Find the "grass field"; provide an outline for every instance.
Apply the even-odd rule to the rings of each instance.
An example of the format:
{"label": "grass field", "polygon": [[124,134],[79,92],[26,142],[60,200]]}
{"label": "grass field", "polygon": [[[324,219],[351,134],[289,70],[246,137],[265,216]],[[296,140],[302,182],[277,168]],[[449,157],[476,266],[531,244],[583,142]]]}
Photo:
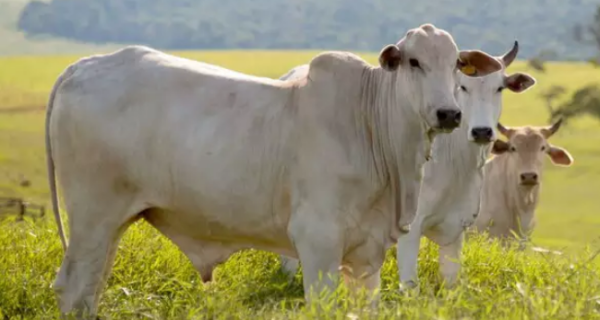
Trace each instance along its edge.
{"label": "grass field", "polygon": [[[581,118],[569,123],[552,138],[552,142],[568,149],[576,160],[571,168],[556,168],[547,160],[538,218],[538,226],[532,238],[535,244],[563,251],[561,256],[530,251],[517,252],[477,241],[470,242],[464,252],[464,267],[459,286],[453,290],[436,291],[437,265],[434,246],[423,240],[425,247],[420,256],[422,291],[420,296],[401,296],[395,293],[398,283],[392,250],[386,263],[383,278],[384,302],[377,317],[398,317],[435,319],[555,319],[600,318],[600,264],[592,260],[592,254],[600,249],[600,129],[600,122],[591,118]],[[217,270],[216,283],[204,287],[188,260],[167,240],[142,222],[132,226],[123,239],[112,276],[101,302],[101,315],[113,319],[261,318],[347,318],[347,312],[352,311],[362,319],[356,306],[344,299],[337,300],[343,307],[331,308],[323,314],[311,307],[303,308],[301,278],[297,277],[292,284],[286,284],[284,276],[277,271],[279,265],[274,255],[255,251],[238,253]],[[20,196],[41,204],[49,205],[43,139],[44,108],[49,90],[59,73],[79,56],[0,57],[0,196]],[[50,215],[46,219],[17,222],[9,218],[0,223],[0,319],[44,319],[57,317],[56,305],[50,285],[63,257],[54,223]],[[571,91],[592,82],[600,83],[600,69],[594,69],[585,64],[551,63],[546,74],[527,69],[524,63],[518,61],[508,71],[527,71],[539,81],[535,87],[523,94],[505,93],[502,121],[505,125],[546,124],[548,115],[538,94],[545,88],[559,84]],[[182,52],[177,54],[257,75],[278,77],[295,65],[306,63],[316,52],[215,52]],[[372,54],[363,54],[373,64],[377,58]],[[23,180],[31,181],[29,187],[20,186]]]}

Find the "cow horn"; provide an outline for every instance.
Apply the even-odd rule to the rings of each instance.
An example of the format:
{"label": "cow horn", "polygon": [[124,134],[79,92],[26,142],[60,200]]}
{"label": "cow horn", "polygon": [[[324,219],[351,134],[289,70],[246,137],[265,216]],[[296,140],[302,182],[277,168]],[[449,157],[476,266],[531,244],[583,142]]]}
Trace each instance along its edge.
{"label": "cow horn", "polygon": [[504,54],[501,58],[505,68],[509,68],[507,67],[513,62],[517,55],[519,48],[518,42],[516,39],[515,41],[512,49]]}
{"label": "cow horn", "polygon": [[550,137],[558,131],[563,121],[563,118],[561,117],[553,124],[543,129],[543,133],[546,138],[548,138]]}
{"label": "cow horn", "polygon": [[497,128],[501,134],[510,139],[511,129],[507,128],[504,126],[499,122],[497,124]]}

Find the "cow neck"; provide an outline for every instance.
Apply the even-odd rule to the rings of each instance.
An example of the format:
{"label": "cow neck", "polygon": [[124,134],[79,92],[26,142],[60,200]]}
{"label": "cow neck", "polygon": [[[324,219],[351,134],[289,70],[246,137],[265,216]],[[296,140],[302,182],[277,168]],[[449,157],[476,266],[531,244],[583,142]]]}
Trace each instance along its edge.
{"label": "cow neck", "polygon": [[525,188],[521,186],[518,178],[518,174],[515,168],[510,166],[508,157],[500,156],[502,163],[501,169],[503,173],[504,181],[498,186],[504,186],[504,196],[511,218],[513,229],[517,234],[521,235],[521,228],[519,228],[519,219],[523,219],[528,215],[534,214],[534,211],[537,204],[540,187],[539,185],[532,188]]}
{"label": "cow neck", "polygon": [[[422,153],[424,147],[425,135],[420,118],[408,104],[401,81],[405,81],[400,72],[389,72],[379,68],[367,68],[363,74],[361,84],[360,114],[358,118],[363,123],[360,127],[365,128],[365,139],[372,158],[372,170],[382,191],[390,187],[391,204],[394,214],[391,221],[393,226],[392,239],[399,235],[399,223],[402,212],[402,192],[401,173],[414,172],[417,165],[418,155]],[[414,181],[404,181],[408,184]]]}
{"label": "cow neck", "polygon": [[441,134],[437,135],[433,143],[432,150],[432,160],[428,166],[443,166],[444,172],[452,173],[452,180],[455,184],[464,179],[471,179],[472,175],[468,173],[482,172],[485,163],[490,154],[491,149],[491,145],[478,145],[472,142],[468,141],[468,125],[463,124],[449,134]]}
{"label": "cow neck", "polygon": [[364,71],[361,86],[362,90],[361,95],[360,118],[366,130],[366,137],[369,143],[373,159],[373,164],[378,177],[382,181],[389,179],[390,174],[399,170],[398,165],[412,164],[420,144],[424,140],[424,136],[420,118],[408,105],[408,101],[404,97],[403,93],[398,90],[401,85],[402,77],[397,74],[401,72],[389,72],[379,68],[371,68]]}

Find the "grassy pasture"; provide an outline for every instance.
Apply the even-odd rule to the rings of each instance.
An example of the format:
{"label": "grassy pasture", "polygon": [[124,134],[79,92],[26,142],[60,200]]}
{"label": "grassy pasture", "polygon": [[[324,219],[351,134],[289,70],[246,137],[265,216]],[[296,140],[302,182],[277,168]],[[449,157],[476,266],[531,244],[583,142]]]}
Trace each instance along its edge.
{"label": "grassy pasture", "polygon": [[[421,296],[400,296],[395,292],[398,282],[392,250],[384,268],[383,280],[384,300],[379,317],[435,318],[442,319],[538,318],[551,319],[600,318],[600,269],[591,254],[600,249],[600,161],[600,123],[595,119],[581,118],[562,128],[552,139],[552,143],[567,148],[576,160],[571,168],[554,167],[547,161],[538,216],[538,226],[533,236],[535,244],[563,251],[564,255],[558,256],[530,251],[521,253],[477,241],[470,242],[464,252],[464,267],[460,285],[454,290],[435,291],[437,274],[436,247],[423,240],[425,248],[420,254]],[[301,278],[297,277],[293,284],[286,284],[283,276],[277,272],[278,262],[273,254],[253,251],[237,254],[216,271],[216,282],[205,288],[188,261],[173,245],[142,222],[132,226],[123,239],[109,283],[101,302],[101,314],[112,319],[269,318],[275,319],[328,317],[345,319],[349,310],[364,318],[353,304],[341,298],[338,302],[348,304],[320,315],[312,308],[301,308],[302,294]],[[0,195],[22,196],[39,203],[49,205],[43,141],[44,108],[48,93],[59,73],[79,56],[0,57]],[[56,304],[50,287],[62,255],[53,220],[49,214],[47,219],[17,223],[10,218],[0,221],[0,311],[0,319],[48,319],[56,317]],[[561,84],[571,91],[592,82],[600,83],[600,71],[585,64],[567,63],[550,63],[545,74],[528,69],[523,62],[517,62],[508,70],[528,72],[538,80],[537,85],[524,94],[505,93],[502,120],[505,125],[546,124],[548,115],[538,93],[555,84]],[[175,54],[262,76],[278,77],[294,66],[307,62],[317,52],[256,51],[179,52]],[[364,53],[363,57],[375,64],[376,55]],[[29,187],[20,186],[23,179],[32,182]]]}

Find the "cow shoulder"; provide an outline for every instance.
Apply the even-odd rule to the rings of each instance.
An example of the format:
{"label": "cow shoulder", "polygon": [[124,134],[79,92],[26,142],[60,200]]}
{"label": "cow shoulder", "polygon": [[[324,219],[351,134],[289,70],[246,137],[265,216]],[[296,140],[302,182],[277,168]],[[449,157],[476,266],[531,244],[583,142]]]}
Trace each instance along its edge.
{"label": "cow shoulder", "polygon": [[285,81],[288,80],[297,80],[305,78],[308,74],[309,65],[308,64],[304,64],[296,67],[292,69],[278,79],[283,80]]}
{"label": "cow shoulder", "polygon": [[313,77],[323,73],[341,74],[361,70],[368,65],[362,58],[350,52],[334,51],[327,51],[319,54],[312,59],[309,64],[309,78],[313,79]]}
{"label": "cow shoulder", "polygon": [[346,103],[352,101],[358,101],[351,96],[360,92],[361,77],[365,69],[369,67],[367,63],[358,56],[348,52],[330,51],[319,54],[309,62],[308,77],[307,75],[309,95],[318,100],[318,104],[323,104],[334,107],[330,104],[339,97],[338,93],[344,93]]}

